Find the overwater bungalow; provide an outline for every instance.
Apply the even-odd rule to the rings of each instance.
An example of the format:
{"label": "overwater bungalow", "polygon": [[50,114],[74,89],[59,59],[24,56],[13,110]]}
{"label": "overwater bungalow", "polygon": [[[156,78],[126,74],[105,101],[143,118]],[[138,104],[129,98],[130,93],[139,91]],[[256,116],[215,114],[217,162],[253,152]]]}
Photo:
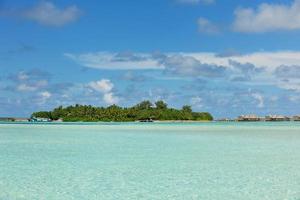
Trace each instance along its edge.
{"label": "overwater bungalow", "polygon": [[269,115],[265,117],[265,121],[290,121],[290,118],[286,116],[280,115]]}
{"label": "overwater bungalow", "polygon": [[27,118],[22,118],[10,117],[8,118],[2,117],[1,116],[0,121],[5,122],[27,122],[30,120]]}
{"label": "overwater bungalow", "polygon": [[139,122],[154,122],[153,118],[151,117],[149,118],[145,118],[139,119]]}
{"label": "overwater bungalow", "polygon": [[298,116],[293,116],[292,119],[294,121],[300,121],[300,115],[296,115]]}
{"label": "overwater bungalow", "polygon": [[14,118],[14,121],[17,122],[27,122],[31,120],[27,118],[26,118]]}
{"label": "overwater bungalow", "polygon": [[237,118],[237,121],[261,121],[261,118],[256,115],[252,114],[250,115],[242,115]]}
{"label": "overwater bungalow", "polygon": [[0,117],[0,121],[3,122],[13,122],[14,120],[14,118]]}

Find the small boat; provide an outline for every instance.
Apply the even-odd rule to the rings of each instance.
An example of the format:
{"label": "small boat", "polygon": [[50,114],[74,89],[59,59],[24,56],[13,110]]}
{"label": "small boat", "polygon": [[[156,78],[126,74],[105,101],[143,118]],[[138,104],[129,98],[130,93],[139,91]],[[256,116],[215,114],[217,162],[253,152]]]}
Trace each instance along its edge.
{"label": "small boat", "polygon": [[145,119],[140,119],[139,122],[154,122],[152,118],[147,118]]}

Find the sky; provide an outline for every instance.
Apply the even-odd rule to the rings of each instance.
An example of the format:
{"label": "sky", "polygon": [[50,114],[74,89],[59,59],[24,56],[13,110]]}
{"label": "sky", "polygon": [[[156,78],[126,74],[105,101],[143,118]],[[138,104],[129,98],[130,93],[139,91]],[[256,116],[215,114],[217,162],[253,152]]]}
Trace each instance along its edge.
{"label": "sky", "polygon": [[270,114],[296,115],[300,112],[300,0],[167,0],[112,0],[108,1],[104,0],[23,0],[0,0],[0,116],[28,117],[33,111],[50,110],[56,107],[80,104],[99,106],[108,106],[114,104],[122,106],[131,106],[143,100],[164,100],[171,107],[179,108],[187,104],[192,106],[193,110],[211,112],[216,118],[231,117],[254,113],[262,116]]}

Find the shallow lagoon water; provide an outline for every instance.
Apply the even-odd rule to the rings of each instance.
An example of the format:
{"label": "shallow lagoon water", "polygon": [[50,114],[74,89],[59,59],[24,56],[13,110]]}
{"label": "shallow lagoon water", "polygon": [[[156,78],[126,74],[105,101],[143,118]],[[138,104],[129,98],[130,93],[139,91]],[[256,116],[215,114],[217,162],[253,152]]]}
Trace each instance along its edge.
{"label": "shallow lagoon water", "polygon": [[0,127],[0,200],[22,200],[93,199],[170,199],[251,200],[300,200],[300,123],[155,123],[151,124],[131,123],[87,123],[35,124],[8,124],[2,123]]}

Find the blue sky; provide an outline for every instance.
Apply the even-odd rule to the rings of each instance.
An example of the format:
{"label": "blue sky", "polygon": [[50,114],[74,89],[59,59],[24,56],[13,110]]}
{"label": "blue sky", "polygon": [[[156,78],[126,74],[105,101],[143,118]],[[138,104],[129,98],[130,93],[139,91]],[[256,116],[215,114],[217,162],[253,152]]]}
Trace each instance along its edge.
{"label": "blue sky", "polygon": [[300,36],[300,0],[250,0],[231,1],[225,0],[141,0],[123,1],[119,0],[103,1],[70,1],[64,0],[41,1],[31,0],[25,1],[1,0],[0,8],[0,116],[28,116],[35,110],[49,110],[59,105],[86,104],[105,106],[116,103],[122,106],[130,106],[145,99],[166,101],[171,107],[180,107],[185,104],[190,104],[196,111],[208,111],[217,117],[234,117],[241,114],[255,113],[260,115],[275,114],[295,115],[300,113]]}

